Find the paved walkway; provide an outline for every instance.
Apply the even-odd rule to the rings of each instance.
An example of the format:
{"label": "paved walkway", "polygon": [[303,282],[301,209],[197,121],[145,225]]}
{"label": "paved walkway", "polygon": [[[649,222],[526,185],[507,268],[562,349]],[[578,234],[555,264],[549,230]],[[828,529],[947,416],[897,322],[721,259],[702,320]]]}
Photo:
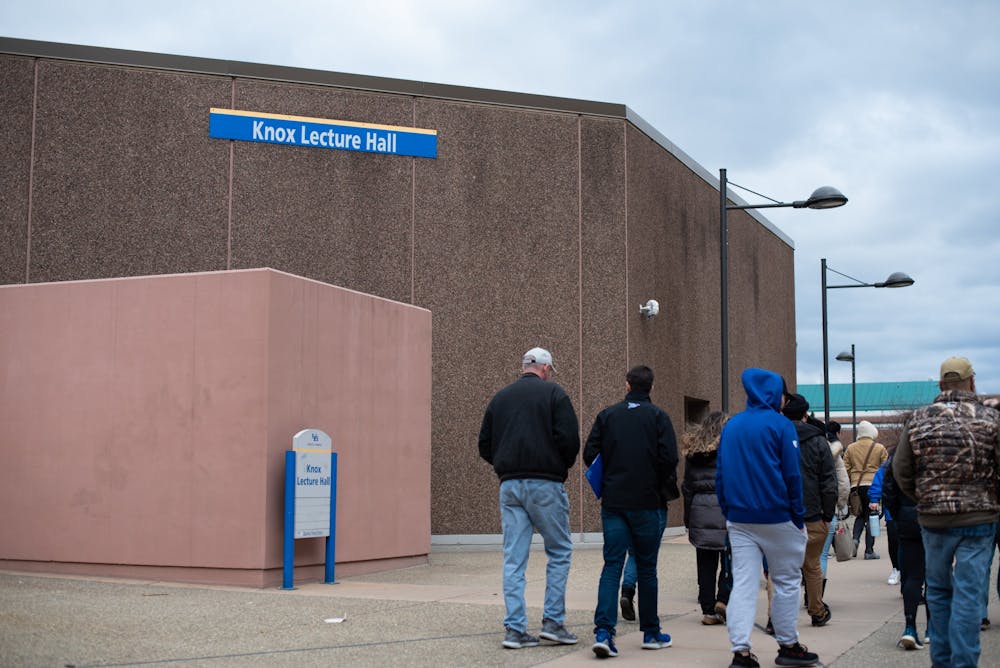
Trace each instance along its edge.
{"label": "paved walkway", "polygon": [[[593,546],[576,549],[567,594],[567,626],[581,637],[579,645],[502,650],[501,554],[495,549],[441,548],[432,553],[429,565],[347,578],[334,585],[308,584],[292,591],[182,585],[159,582],[88,578],[0,572],[0,665],[7,667],[170,666],[238,667],[387,666],[594,666],[598,661],[590,650],[593,613],[602,552]],[[812,628],[804,609],[800,616],[800,641],[819,654],[822,665],[838,668],[930,666],[928,651],[904,652],[894,646],[903,626],[899,589],[886,584],[889,560],[836,562],[831,557],[827,598],[834,618],[826,628]],[[618,631],[619,656],[611,664],[727,667],[730,657],[725,626],[702,627],[696,593],[694,550],[683,536],[666,539],[661,550],[659,606],[663,629],[674,637],[674,647],[657,651],[641,650],[641,635],[635,622],[621,622]],[[544,588],[544,552],[535,551],[529,560],[527,597],[533,633],[537,633]],[[766,597],[762,591],[753,643],[762,666],[773,665],[776,643],[761,630],[766,618]],[[999,627],[983,633],[982,666],[1000,666],[1000,610],[994,593],[990,610]],[[885,554],[884,536],[878,549]]]}

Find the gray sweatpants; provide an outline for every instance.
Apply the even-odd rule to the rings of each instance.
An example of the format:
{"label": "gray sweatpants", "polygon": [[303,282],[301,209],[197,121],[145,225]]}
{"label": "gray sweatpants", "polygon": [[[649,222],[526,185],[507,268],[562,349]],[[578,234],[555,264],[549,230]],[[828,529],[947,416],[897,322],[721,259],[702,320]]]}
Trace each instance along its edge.
{"label": "gray sweatpants", "polygon": [[802,568],[807,538],[805,531],[796,528],[790,521],[779,524],[748,524],[727,522],[732,552],[733,587],[727,608],[727,625],[732,651],[748,651],[751,647],[750,637],[755,621],[762,569],[762,557],[766,558],[769,574],[775,589],[770,613],[776,639],[780,645],[791,645],[798,641],[797,622]]}

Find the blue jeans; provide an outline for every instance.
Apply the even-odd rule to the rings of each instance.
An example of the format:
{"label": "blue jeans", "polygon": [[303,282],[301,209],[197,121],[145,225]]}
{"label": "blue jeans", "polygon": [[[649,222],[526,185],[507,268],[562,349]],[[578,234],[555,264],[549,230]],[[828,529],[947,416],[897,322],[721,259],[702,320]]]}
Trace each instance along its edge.
{"label": "blue jeans", "polygon": [[[622,589],[630,591],[634,593],[637,581],[637,570],[631,547],[626,552],[626,558],[622,580]],[[660,539],[661,539],[667,525],[667,509],[659,509],[660,517]]]}
{"label": "blue jeans", "polygon": [[988,589],[988,566],[994,542],[996,523],[937,530],[924,528],[922,533],[926,563],[926,597],[932,629],[931,657],[933,666],[943,668],[967,668],[977,666],[981,650],[979,630],[984,587]]}
{"label": "blue jeans", "polygon": [[503,625],[523,633],[527,631],[527,618],[524,596],[526,567],[529,556],[533,530],[537,530],[543,540],[547,558],[546,583],[543,617],[561,625],[565,619],[565,590],[571,562],[572,544],[569,523],[569,501],[563,483],[538,479],[515,479],[501,482],[499,491],[503,536],[503,586],[506,611]]}
{"label": "blue jeans", "polygon": [[820,563],[824,579],[827,577],[827,565],[829,553],[839,519],[835,514],[830,523],[828,532],[822,551],[820,558]]}
{"label": "blue jeans", "polygon": [[660,626],[657,614],[658,582],[656,567],[662,532],[661,518],[665,513],[660,510],[610,510],[602,507],[601,513],[604,539],[603,553],[604,563],[599,583],[597,607],[594,618],[595,629],[605,629],[614,637],[618,613],[619,589],[626,552],[631,547],[636,561],[639,598],[638,615],[641,630],[647,633],[660,632]]}

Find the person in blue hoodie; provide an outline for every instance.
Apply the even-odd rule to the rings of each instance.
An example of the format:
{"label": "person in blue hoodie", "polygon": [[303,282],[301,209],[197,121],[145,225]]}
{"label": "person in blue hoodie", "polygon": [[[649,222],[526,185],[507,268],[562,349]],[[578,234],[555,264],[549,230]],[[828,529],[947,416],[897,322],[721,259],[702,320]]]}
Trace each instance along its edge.
{"label": "person in blue hoodie", "polygon": [[731,667],[760,667],[756,658],[751,652],[751,634],[755,619],[763,557],[766,558],[774,588],[771,616],[779,648],[775,664],[782,666],[812,666],[819,662],[818,656],[799,643],[797,630],[798,600],[801,584],[801,571],[807,539],[805,530],[803,497],[797,432],[791,421],[780,413],[788,397],[785,383],[780,375],[764,369],[748,368],[742,373],[742,382],[747,398],[745,410],[731,417],[722,431],[716,469],[716,494],[727,523],[732,552],[733,586],[727,609],[727,625],[733,657]]}

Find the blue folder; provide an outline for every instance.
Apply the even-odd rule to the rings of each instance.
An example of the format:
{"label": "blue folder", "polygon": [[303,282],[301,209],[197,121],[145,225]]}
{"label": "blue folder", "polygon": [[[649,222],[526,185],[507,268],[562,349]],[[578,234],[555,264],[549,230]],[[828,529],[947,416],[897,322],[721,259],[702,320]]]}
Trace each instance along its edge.
{"label": "blue folder", "polygon": [[603,464],[601,454],[599,454],[585,472],[585,476],[594,492],[597,498],[601,497],[603,485]]}

